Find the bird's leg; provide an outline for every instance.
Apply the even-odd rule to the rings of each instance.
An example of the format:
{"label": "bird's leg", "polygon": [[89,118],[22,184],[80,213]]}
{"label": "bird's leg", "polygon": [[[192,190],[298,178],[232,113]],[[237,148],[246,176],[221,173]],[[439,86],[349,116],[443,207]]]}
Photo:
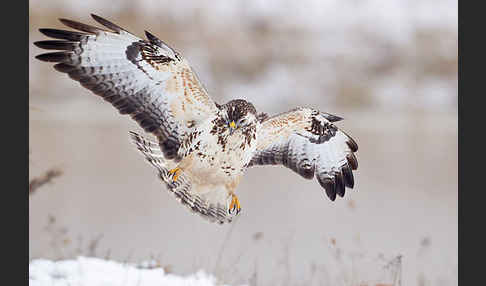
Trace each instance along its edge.
{"label": "bird's leg", "polygon": [[231,193],[232,199],[230,204],[229,209],[230,214],[235,212],[235,210],[237,215],[240,212],[241,208],[241,206],[239,200],[236,195],[232,192]]}
{"label": "bird's leg", "polygon": [[234,191],[238,185],[240,181],[241,177],[241,175],[237,175],[232,181],[225,185],[228,192],[231,196],[231,200],[228,211],[231,215],[232,214],[236,212],[236,216],[241,210],[241,206],[239,200],[235,194]]}
{"label": "bird's leg", "polygon": [[178,178],[182,170],[180,167],[177,167],[168,171],[171,174],[173,174],[173,181],[177,181]]}

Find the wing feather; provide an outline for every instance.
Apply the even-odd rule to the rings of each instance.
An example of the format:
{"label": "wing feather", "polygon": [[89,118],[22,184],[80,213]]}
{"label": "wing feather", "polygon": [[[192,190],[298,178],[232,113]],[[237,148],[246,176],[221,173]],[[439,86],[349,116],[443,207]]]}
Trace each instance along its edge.
{"label": "wing feather", "polygon": [[190,175],[183,172],[175,182],[172,178],[173,175],[169,173],[169,163],[165,161],[160,151],[158,144],[155,143],[134,132],[129,132],[133,142],[149,163],[158,170],[160,179],[164,182],[169,192],[173,194],[178,201],[187,207],[190,211],[195,212],[211,222],[224,223],[230,223],[240,212],[230,212],[227,196],[227,191],[222,191],[223,186],[211,188],[208,192],[197,192],[198,185],[193,182]]}
{"label": "wing feather", "polygon": [[[79,31],[71,31],[52,29],[39,29],[42,34],[58,40],[41,41],[33,43],[43,49],[60,51],[41,54],[35,57],[39,60],[58,63],[53,68],[67,74],[83,86],[112,104],[122,114],[129,114],[144,130],[157,136],[162,150],[167,159],[179,160],[178,151],[185,136],[202,121],[215,114],[218,109],[186,60],[176,51],[150,33],[146,31],[147,40],[143,40],[110,21],[92,14],[92,18],[107,29],[104,29],[66,19],[59,19],[64,25]],[[189,128],[187,122],[192,122]]]}
{"label": "wing feather", "polygon": [[337,116],[307,108],[299,108],[271,117],[264,120],[258,134],[258,142],[257,149],[248,166],[263,165],[282,165],[292,170],[307,179],[316,178],[319,183],[325,190],[328,197],[334,202],[336,195],[344,196],[346,187],[354,188],[354,177],[352,171],[357,169],[357,160],[354,154],[358,149],[356,142],[344,132],[337,128],[333,123],[342,119]]}

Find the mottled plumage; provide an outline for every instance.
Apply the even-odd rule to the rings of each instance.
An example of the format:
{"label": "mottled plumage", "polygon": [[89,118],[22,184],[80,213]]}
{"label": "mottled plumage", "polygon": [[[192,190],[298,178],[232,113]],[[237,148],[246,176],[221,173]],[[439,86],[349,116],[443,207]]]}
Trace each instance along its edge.
{"label": "mottled plumage", "polygon": [[146,31],[147,40],[141,39],[122,28],[96,15],[91,15],[104,29],[64,19],[61,23],[79,31],[69,31],[53,29],[39,29],[43,34],[56,40],[39,41],[34,44],[41,48],[59,51],[37,55],[38,60],[56,63],[53,68],[67,74],[83,86],[112,104],[122,114],[128,114],[147,132],[154,135],[157,142],[149,140],[134,132],[129,133],[138,149],[157,170],[161,179],[173,195],[191,210],[212,221],[221,223],[230,222],[241,210],[235,191],[242,176],[248,167],[259,165],[284,165],[307,179],[316,178],[331,200],[344,195],[346,187],[353,188],[354,184],[353,170],[357,170],[357,160],[354,154],[358,148],[354,140],[333,124],[342,118],[308,108],[299,108],[270,117],[265,113],[258,113],[253,105],[241,98],[221,105],[212,100],[185,58],[181,54],[153,35]]}

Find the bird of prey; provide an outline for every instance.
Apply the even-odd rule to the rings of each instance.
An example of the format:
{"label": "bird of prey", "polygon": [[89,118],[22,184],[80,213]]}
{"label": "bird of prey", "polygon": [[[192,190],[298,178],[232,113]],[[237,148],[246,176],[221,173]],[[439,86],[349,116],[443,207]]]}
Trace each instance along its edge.
{"label": "bird of prey", "polygon": [[54,69],[62,72],[116,107],[120,114],[127,114],[139,124],[144,131],[153,135],[154,139],[148,139],[134,132],[129,132],[133,142],[149,163],[154,166],[168,190],[185,206],[212,222],[227,223],[240,213],[241,207],[235,191],[243,174],[249,167],[264,165],[283,165],[306,179],[316,179],[333,202],[337,196],[344,197],[346,187],[353,188],[354,184],[353,171],[359,167],[354,153],[359,149],[356,142],[334,124],[343,118],[311,108],[298,108],[272,116],[257,112],[253,104],[243,99],[234,99],[222,105],[214,102],[186,59],[177,51],[149,32],[145,32],[147,39],[140,38],[106,19],[92,15],[95,21],[105,27],[101,28],[65,19],[59,19],[63,24],[78,31],[51,29],[40,29],[41,33],[56,40],[40,41],[33,43],[40,48],[59,51],[40,54],[35,58],[48,62],[55,62]]}

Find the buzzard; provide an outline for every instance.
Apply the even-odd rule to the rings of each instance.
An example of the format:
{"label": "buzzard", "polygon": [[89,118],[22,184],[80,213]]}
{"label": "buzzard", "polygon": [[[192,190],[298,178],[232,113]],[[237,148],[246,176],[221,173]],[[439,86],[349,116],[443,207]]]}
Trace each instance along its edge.
{"label": "buzzard", "polygon": [[241,207],[235,191],[242,176],[248,167],[264,165],[283,165],[306,179],[316,178],[325,191],[330,200],[334,201],[337,195],[343,198],[346,187],[353,188],[354,184],[353,171],[359,167],[354,153],[358,150],[357,142],[333,124],[343,118],[311,108],[296,108],[287,112],[272,116],[257,112],[252,103],[242,99],[234,99],[222,105],[214,102],[186,59],[177,51],[149,32],[145,32],[147,39],[140,38],[106,19],[92,15],[95,21],[105,27],[101,28],[65,19],[59,19],[63,24],[76,30],[40,29],[41,33],[56,40],[40,41],[33,43],[40,48],[59,51],[41,54],[35,57],[41,61],[55,62],[54,69],[62,72],[116,107],[120,114],[127,114],[141,126],[144,131],[153,135],[154,139],[150,140],[134,132],[130,132],[131,139],[150,164],[157,169],[160,178],[175,197],[192,211],[213,222],[223,223],[229,222],[240,213]]}

